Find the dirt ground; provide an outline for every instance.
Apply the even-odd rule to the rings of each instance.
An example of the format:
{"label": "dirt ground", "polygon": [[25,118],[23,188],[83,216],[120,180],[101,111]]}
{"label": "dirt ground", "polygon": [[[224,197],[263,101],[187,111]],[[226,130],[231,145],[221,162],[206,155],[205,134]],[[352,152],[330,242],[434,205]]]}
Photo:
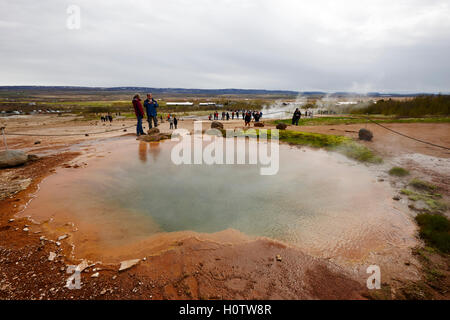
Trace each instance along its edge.
{"label": "dirt ground", "polygon": [[[75,117],[62,117],[42,115],[33,117],[0,118],[0,124],[6,126],[6,133],[51,134],[83,134],[76,136],[51,137],[47,136],[7,136],[8,147],[12,149],[21,149],[32,154],[37,154],[40,158],[20,167],[2,170],[0,188],[3,197],[0,206],[0,299],[356,299],[375,298],[360,281],[355,280],[353,275],[329,261],[308,256],[296,249],[275,241],[266,240],[240,241],[209,239],[200,239],[194,235],[181,240],[174,239],[170,249],[148,257],[129,270],[118,272],[119,265],[90,262],[90,266],[82,272],[82,288],[77,290],[71,290],[64,287],[69,276],[66,271],[69,266],[81,263],[72,259],[70,242],[64,240],[58,241],[56,232],[51,233],[27,231],[32,230],[33,222],[24,218],[18,219],[14,217],[21,205],[25,204],[37,189],[40,181],[53,172],[59,166],[73,166],[72,161],[80,154],[72,149],[73,145],[80,142],[101,143],[101,139],[135,133],[134,120],[120,120],[105,124],[98,121],[77,121]],[[400,158],[406,154],[415,153],[445,159],[449,158],[450,152],[424,146],[400,137],[394,137],[389,131],[372,125],[366,126],[374,132],[374,141],[365,144],[382,155],[414,166],[414,160]],[[387,124],[391,128],[436,144],[450,145],[450,126],[446,124]],[[288,127],[293,130],[344,135],[354,138],[360,128],[367,125],[339,125],[335,126]],[[445,192],[449,192],[447,174],[429,167],[429,174],[439,181]],[[388,293],[387,298],[418,298],[407,295],[405,289]],[[429,298],[448,299],[448,292],[437,289]],[[193,120],[179,121],[178,127],[193,130]],[[242,128],[242,121],[224,122],[226,128]],[[158,127],[164,132],[169,132],[169,125],[166,121]],[[440,261],[443,269],[448,268],[448,260]],[[55,259],[49,259],[51,251],[56,254]],[[209,128],[209,122],[205,121],[204,129]],[[107,133],[95,134],[107,130],[116,130]]]}

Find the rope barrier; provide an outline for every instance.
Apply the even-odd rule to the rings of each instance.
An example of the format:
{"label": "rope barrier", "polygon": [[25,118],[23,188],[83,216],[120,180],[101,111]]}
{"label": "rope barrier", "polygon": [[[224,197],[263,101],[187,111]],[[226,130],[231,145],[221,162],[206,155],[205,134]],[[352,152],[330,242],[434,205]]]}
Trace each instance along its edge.
{"label": "rope barrier", "polygon": [[135,125],[131,125],[133,126],[122,127],[117,129],[113,129],[105,131],[99,132],[76,133],[70,134],[37,134],[17,133],[11,133],[3,132],[4,135],[17,136],[44,136],[51,137],[56,136],[54,137],[61,136],[73,136],[92,135],[101,134],[118,131],[135,127]]}
{"label": "rope barrier", "polygon": [[416,141],[419,142],[436,147],[442,148],[448,150],[450,150],[450,148],[448,147],[443,146],[435,144],[425,141],[412,137],[394,130],[382,125],[379,123],[369,118],[367,118],[368,120],[381,127],[394,133],[402,136]]}

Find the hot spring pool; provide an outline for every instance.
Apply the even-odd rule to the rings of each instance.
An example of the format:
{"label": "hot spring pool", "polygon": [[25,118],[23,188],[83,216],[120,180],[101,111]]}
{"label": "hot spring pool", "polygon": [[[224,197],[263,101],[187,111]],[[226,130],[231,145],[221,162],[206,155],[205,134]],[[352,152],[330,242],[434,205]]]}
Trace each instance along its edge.
{"label": "hot spring pool", "polygon": [[280,145],[280,164],[278,174],[271,176],[260,175],[258,165],[176,165],[171,162],[170,155],[174,143],[170,141],[152,143],[136,141],[132,138],[123,138],[93,145],[80,160],[88,165],[80,168],[63,168],[42,182],[39,190],[22,214],[38,221],[51,221],[62,228],[70,221],[75,223],[78,231],[74,233],[74,238],[85,244],[90,240],[98,248],[132,243],[153,235],[184,231],[192,231],[200,233],[213,233],[229,229],[235,229],[251,237],[268,237],[297,246],[309,253],[321,256],[346,255],[350,257],[364,256],[371,250],[394,243],[406,246],[406,235],[412,226],[408,218],[395,207],[391,199],[393,192],[387,182],[378,182],[374,173],[366,167],[335,153]]}

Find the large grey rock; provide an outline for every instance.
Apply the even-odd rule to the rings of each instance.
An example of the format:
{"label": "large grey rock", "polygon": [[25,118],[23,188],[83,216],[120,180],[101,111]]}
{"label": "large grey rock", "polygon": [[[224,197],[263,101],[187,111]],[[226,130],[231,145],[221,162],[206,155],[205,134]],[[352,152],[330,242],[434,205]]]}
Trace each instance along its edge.
{"label": "large grey rock", "polygon": [[156,134],[148,135],[142,135],[136,138],[139,140],[149,142],[159,141],[162,140],[169,139],[171,138],[171,134],[165,133],[154,133]]}
{"label": "large grey rock", "polygon": [[276,129],[283,130],[285,130],[287,127],[287,125],[283,123],[280,123],[276,125]]}
{"label": "large grey rock", "polygon": [[373,135],[371,131],[363,128],[361,130],[360,128],[358,135],[360,140],[371,141],[373,137]]}
{"label": "large grey rock", "polygon": [[22,151],[16,150],[7,150],[5,151],[1,151],[0,154],[0,168],[5,168],[17,166],[21,165],[27,162],[28,161],[28,157],[26,153]]}
{"label": "large grey rock", "polygon": [[160,130],[157,128],[152,128],[147,131],[148,135],[152,135],[155,134],[160,133]]}
{"label": "large grey rock", "polygon": [[214,129],[220,129],[220,130],[224,128],[224,127],[222,123],[217,121],[213,121],[211,124],[211,128]]}

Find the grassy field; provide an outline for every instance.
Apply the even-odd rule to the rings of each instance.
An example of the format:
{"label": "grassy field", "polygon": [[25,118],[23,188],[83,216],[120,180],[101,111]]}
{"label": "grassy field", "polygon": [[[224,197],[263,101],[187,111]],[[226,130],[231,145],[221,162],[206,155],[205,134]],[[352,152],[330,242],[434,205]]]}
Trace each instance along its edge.
{"label": "grassy field", "polygon": [[[279,141],[293,145],[306,146],[316,148],[323,148],[330,151],[334,151],[342,154],[350,158],[361,162],[377,164],[382,162],[382,158],[377,155],[371,150],[364,146],[347,137],[341,136],[313,133],[285,130],[279,130]],[[260,129],[251,129],[255,131],[236,132],[234,136],[241,136],[246,135],[252,137],[259,137],[260,133]],[[267,137],[271,138],[271,130],[267,130]],[[222,130],[222,133],[225,137],[225,130]]]}
{"label": "grassy field", "polygon": [[[370,123],[367,117],[349,116],[319,116],[321,117],[309,118],[300,118],[299,125],[307,126],[328,125],[353,124],[366,123]],[[433,117],[411,118],[385,117],[386,116],[370,116],[369,118],[379,123],[450,123],[450,117]],[[290,119],[284,119],[282,120],[274,120],[264,121],[267,123],[275,125],[279,123],[284,123],[291,126],[292,120]]]}

